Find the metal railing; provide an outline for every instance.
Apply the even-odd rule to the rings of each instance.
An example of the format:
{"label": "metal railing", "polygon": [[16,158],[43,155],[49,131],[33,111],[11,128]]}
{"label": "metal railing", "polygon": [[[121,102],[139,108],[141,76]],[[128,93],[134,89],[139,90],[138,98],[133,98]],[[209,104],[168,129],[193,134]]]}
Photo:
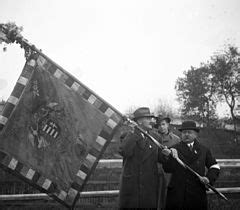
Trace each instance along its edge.
{"label": "metal railing", "polygon": [[[42,200],[40,199],[49,200],[53,200],[47,194],[43,193],[40,193],[36,194],[18,194],[4,195],[0,195],[0,201],[23,200]],[[108,190],[104,191],[93,191],[81,192],[80,194],[82,198],[99,197],[114,196],[118,196],[119,192],[119,190]],[[101,159],[98,164],[97,167],[99,169],[107,168],[109,169],[122,168],[122,159]],[[217,159],[217,161],[222,168],[240,168],[240,159]],[[217,188],[218,191],[222,193],[228,193],[226,194],[232,193],[230,194],[240,193],[240,185],[239,187],[235,186],[237,187],[225,188]],[[214,194],[211,190],[206,193],[210,194]]]}
{"label": "metal railing", "polygon": [[[15,200],[33,200],[40,199],[49,200],[53,199],[46,194],[44,193],[39,193],[37,194],[22,194],[4,195],[0,195],[0,201],[3,200],[8,201]],[[80,193],[80,197],[88,198],[91,197],[100,197],[105,196],[103,197],[110,196],[118,196],[119,192],[119,190],[108,190],[104,191],[94,191],[82,192]],[[226,194],[233,193],[240,193],[240,187],[235,187],[233,188],[217,188],[219,192]],[[214,192],[210,190],[210,191],[206,192],[209,194],[214,194]]]}
{"label": "metal railing", "polygon": [[[122,159],[101,159],[98,164],[97,167],[98,168],[122,168]],[[221,168],[230,168],[234,167],[235,168],[239,168],[240,166],[240,159],[217,159],[217,161],[219,164]]]}

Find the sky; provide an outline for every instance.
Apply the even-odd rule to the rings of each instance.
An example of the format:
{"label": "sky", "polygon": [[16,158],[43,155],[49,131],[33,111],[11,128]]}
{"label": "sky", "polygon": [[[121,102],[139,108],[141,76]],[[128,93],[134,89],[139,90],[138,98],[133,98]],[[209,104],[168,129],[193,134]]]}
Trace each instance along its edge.
{"label": "sky", "polygon": [[[174,88],[177,78],[183,76],[183,72],[193,66],[198,67],[201,62],[206,62],[217,51],[221,50],[225,45],[231,43],[240,48],[240,0],[177,0],[173,1],[153,0],[75,0],[37,0],[0,0],[0,23],[14,22],[19,26],[23,26],[22,35],[53,60],[120,111],[124,112],[131,107],[147,106],[153,109],[160,100],[166,101],[175,108],[179,107],[176,97],[176,92]],[[16,45],[7,45],[7,51],[3,52],[4,45],[0,45],[0,98],[7,100],[22,70],[25,61],[22,49]]]}

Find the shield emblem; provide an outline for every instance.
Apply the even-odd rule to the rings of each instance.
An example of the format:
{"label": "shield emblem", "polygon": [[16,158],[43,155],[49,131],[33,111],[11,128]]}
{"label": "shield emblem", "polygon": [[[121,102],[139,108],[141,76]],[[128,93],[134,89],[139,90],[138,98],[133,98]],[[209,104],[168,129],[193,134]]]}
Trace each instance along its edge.
{"label": "shield emblem", "polygon": [[47,193],[52,197],[67,207],[73,207],[89,177],[96,167],[98,161],[109,143],[112,139],[118,127],[122,120],[121,114],[109,104],[83,84],[59,66],[43,55],[38,54],[27,61],[10,97],[7,101],[0,117],[0,166],[21,178],[43,192]]}

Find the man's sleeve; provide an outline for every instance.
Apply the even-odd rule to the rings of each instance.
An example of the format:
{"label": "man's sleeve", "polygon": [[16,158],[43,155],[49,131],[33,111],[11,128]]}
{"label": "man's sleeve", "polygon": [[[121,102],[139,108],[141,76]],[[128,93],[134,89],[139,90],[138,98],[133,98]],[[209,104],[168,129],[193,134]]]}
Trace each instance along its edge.
{"label": "man's sleeve", "polygon": [[[178,162],[171,156],[173,155],[166,156],[161,153],[161,151],[159,151],[159,159],[163,166],[164,171],[168,173],[172,173],[177,169],[179,168]],[[172,147],[170,147],[176,149],[177,151],[177,147],[174,147],[178,145],[176,145]]]}
{"label": "man's sleeve", "polygon": [[176,169],[178,166],[176,160],[170,155],[167,159],[165,156],[165,160],[163,160],[161,161],[163,166],[164,171],[168,173],[173,173]]}
{"label": "man's sleeve", "polygon": [[209,180],[211,185],[213,185],[218,177],[220,172],[220,167],[216,160],[212,155],[210,151],[210,150],[207,149],[206,158],[206,167],[208,168],[208,172],[207,172],[206,176]]}
{"label": "man's sleeve", "polygon": [[123,134],[120,138],[120,142],[119,151],[120,155],[122,155],[124,157],[129,157],[133,155],[133,151],[137,141],[140,137],[136,134],[131,132],[130,132]]}

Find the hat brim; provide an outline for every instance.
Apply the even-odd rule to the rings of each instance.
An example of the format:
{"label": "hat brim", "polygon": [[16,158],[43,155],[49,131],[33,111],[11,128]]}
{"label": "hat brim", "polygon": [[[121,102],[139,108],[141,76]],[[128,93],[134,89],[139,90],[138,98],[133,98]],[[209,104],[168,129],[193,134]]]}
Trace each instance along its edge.
{"label": "hat brim", "polygon": [[189,127],[187,128],[181,128],[177,129],[181,132],[184,130],[193,130],[197,132],[201,131],[200,130],[199,128],[193,127]]}
{"label": "hat brim", "polygon": [[131,118],[134,120],[137,120],[141,118],[154,118],[156,116],[152,115],[144,115],[140,116]]}

